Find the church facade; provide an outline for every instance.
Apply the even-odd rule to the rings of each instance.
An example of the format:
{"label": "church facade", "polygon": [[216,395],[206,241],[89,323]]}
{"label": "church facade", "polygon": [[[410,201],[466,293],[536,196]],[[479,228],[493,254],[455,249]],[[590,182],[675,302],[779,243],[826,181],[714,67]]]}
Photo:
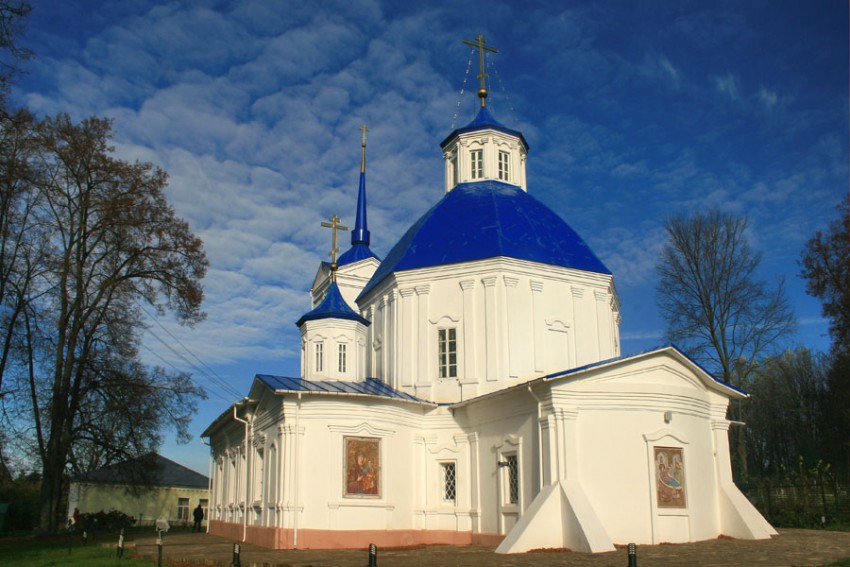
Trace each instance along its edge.
{"label": "church facade", "polygon": [[[213,461],[209,516],[210,533],[276,548],[318,548],[444,544],[496,544],[498,552],[515,553],[543,547],[593,552],[614,550],[614,544],[698,541],[718,537],[767,538],[776,533],[733,484],[728,443],[727,405],[747,394],[711,376],[674,347],[623,357],[619,345],[620,306],[612,274],[568,224],[528,193],[525,169],[528,147],[523,135],[502,125],[490,115],[482,87],[481,108],[475,120],[444,139],[445,196],[409,229],[382,261],[371,250],[366,215],[364,132],[357,214],[349,251],[320,266],[311,290],[313,308],[296,322],[301,332],[301,374],[297,377],[257,375],[246,398],[230,407],[206,429]],[[341,228],[335,216],[331,224],[334,234]]]}

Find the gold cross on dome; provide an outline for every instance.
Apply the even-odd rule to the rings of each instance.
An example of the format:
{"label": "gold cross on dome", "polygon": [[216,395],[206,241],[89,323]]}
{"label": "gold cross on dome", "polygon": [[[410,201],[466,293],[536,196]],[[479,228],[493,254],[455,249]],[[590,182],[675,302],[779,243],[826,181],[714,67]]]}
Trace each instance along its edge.
{"label": "gold cross on dome", "polygon": [[332,278],[335,282],[335,274],[337,267],[337,254],[339,250],[337,243],[337,231],[342,230],[349,230],[348,227],[339,224],[341,219],[335,214],[328,219],[332,222],[321,222],[321,227],[331,228],[332,232],[332,248],[330,253],[331,259]]}
{"label": "gold cross on dome", "polygon": [[463,40],[463,43],[474,47],[479,50],[479,58],[480,72],[477,76],[480,80],[480,87],[478,94],[481,99],[481,107],[485,106],[485,101],[487,94],[485,79],[488,76],[485,72],[484,55],[484,50],[492,52],[498,53],[498,49],[486,45],[486,40],[482,34],[478,34],[475,38],[475,40]]}

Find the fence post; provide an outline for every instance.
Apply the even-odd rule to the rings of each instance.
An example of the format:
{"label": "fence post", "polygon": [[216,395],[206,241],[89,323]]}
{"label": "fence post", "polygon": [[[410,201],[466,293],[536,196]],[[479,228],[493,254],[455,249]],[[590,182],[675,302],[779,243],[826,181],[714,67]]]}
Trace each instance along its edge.
{"label": "fence post", "polygon": [[233,550],[233,559],[232,563],[233,567],[241,567],[241,560],[240,555],[241,551],[240,544],[236,543],[235,542]]}
{"label": "fence post", "polygon": [[157,545],[158,550],[157,555],[157,567],[162,567],[163,540],[163,530],[157,530],[158,534]]}

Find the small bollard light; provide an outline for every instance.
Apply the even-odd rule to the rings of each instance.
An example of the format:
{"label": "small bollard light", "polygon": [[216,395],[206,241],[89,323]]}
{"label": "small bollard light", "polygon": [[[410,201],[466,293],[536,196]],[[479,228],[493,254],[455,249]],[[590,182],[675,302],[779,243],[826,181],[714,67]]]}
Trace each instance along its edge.
{"label": "small bollard light", "polygon": [[240,554],[241,551],[240,544],[236,543],[235,542],[233,550],[233,559],[232,563],[233,567],[241,567],[241,563]]}
{"label": "small bollard light", "polygon": [[84,530],[82,534],[83,543],[84,545],[87,544],[88,540],[88,535],[87,531]]}
{"label": "small bollard light", "polygon": [[118,541],[117,552],[117,556],[119,559],[123,557],[124,551],[124,529],[122,528],[119,535]]}
{"label": "small bollard light", "polygon": [[377,546],[374,544],[369,544],[369,558],[368,567],[377,567]]}
{"label": "small bollard light", "polygon": [[632,543],[628,543],[628,567],[637,567],[636,550],[636,544]]}

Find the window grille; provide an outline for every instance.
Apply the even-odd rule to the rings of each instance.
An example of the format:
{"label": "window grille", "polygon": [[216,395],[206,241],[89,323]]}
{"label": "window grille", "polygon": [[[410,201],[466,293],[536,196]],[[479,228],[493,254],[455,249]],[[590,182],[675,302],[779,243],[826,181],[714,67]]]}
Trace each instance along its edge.
{"label": "window grille", "polygon": [[456,499],[456,464],[453,462],[446,462],[441,464],[443,480],[443,497],[444,501],[449,501],[454,502]]}
{"label": "window grille", "polygon": [[508,503],[513,504],[519,504],[519,474],[518,463],[516,454],[511,454],[509,455],[505,455],[505,459],[507,472],[507,481]]}

